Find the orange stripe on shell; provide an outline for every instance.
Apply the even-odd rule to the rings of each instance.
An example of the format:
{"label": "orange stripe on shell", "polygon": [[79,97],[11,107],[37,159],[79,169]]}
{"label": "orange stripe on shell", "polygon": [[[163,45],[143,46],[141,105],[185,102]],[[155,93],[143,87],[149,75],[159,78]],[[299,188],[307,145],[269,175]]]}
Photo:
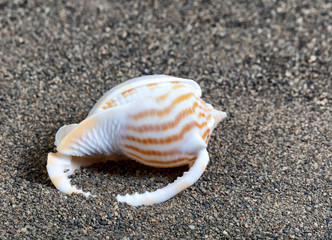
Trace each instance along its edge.
{"label": "orange stripe on shell", "polygon": [[135,151],[137,153],[148,156],[171,156],[179,154],[181,154],[181,152],[180,151],[175,149],[171,150],[164,151],[152,150],[145,150],[135,146],[127,144],[124,144],[123,147],[128,150]]}
{"label": "orange stripe on shell", "polygon": [[210,129],[208,128],[204,133],[202,136],[202,139],[207,140],[208,134],[210,133]]}
{"label": "orange stripe on shell", "polygon": [[161,145],[168,144],[182,140],[185,134],[195,127],[195,126],[201,129],[207,125],[206,122],[199,124],[196,122],[190,122],[184,126],[179,134],[175,134],[171,136],[168,136],[164,138],[138,138],[131,135],[128,135],[124,137],[125,139],[130,141],[135,142],[142,144],[148,145],[149,144],[159,144]]}
{"label": "orange stripe on shell", "polygon": [[173,167],[183,166],[188,164],[196,160],[196,159],[198,157],[194,156],[190,158],[187,157],[183,158],[179,158],[174,160],[168,161],[149,160],[144,159],[141,157],[131,152],[127,152],[128,155],[135,160],[145,165],[152,166],[156,166],[160,168]]}
{"label": "orange stripe on shell", "polygon": [[121,93],[121,95],[125,98],[135,93],[137,91],[133,88],[128,90],[127,90]]}
{"label": "orange stripe on shell", "polygon": [[112,99],[110,100],[103,105],[102,108],[103,109],[105,110],[106,109],[117,106],[117,104],[115,104],[115,101],[116,100]]}
{"label": "orange stripe on shell", "polygon": [[[198,108],[204,111],[200,105],[199,106],[197,102],[194,102],[193,106],[185,109],[178,113],[174,120],[170,121],[160,124],[155,125],[151,124],[149,124],[138,126],[127,125],[127,129],[133,131],[140,133],[155,131],[165,131],[174,128],[179,125],[180,122],[186,117],[195,112],[196,108]],[[208,121],[211,117],[210,113],[205,120]]]}
{"label": "orange stripe on shell", "polygon": [[150,109],[136,114],[132,116],[135,120],[137,120],[148,117],[156,115],[160,117],[166,115],[168,115],[174,107],[180,103],[189,99],[195,95],[192,93],[186,93],[176,98],[171,104],[171,105],[161,110],[157,109]]}
{"label": "orange stripe on shell", "polygon": [[148,84],[147,87],[151,90],[153,90],[157,88],[158,86],[158,84],[156,83],[150,83],[152,84]]}
{"label": "orange stripe on shell", "polygon": [[170,93],[171,92],[168,92],[158,97],[156,97],[156,101],[159,102],[166,100]]}

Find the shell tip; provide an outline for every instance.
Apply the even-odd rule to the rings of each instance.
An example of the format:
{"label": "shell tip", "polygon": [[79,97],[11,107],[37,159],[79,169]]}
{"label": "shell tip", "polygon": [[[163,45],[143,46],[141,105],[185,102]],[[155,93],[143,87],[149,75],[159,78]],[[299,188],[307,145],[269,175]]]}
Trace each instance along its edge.
{"label": "shell tip", "polygon": [[227,113],[222,111],[216,110],[214,108],[213,113],[213,115],[216,121],[215,124],[215,126],[220,122],[226,118],[227,117]]}

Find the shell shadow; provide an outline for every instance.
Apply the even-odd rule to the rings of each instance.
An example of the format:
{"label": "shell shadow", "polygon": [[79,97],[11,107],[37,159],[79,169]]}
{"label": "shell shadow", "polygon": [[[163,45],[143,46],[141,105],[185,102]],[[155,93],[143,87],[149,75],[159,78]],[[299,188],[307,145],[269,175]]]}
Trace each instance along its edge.
{"label": "shell shadow", "polygon": [[[114,177],[120,181],[124,180],[122,178],[136,177],[140,179],[144,179],[154,177],[161,178],[161,180],[166,178],[174,181],[178,176],[182,176],[184,172],[188,170],[187,166],[172,168],[156,168],[143,165],[133,160],[120,160],[118,161],[111,161],[103,163],[97,163],[87,167],[85,167],[75,171],[71,178],[75,178],[75,173],[79,174],[85,171],[89,172],[87,177],[91,176],[90,181],[98,185],[98,178],[102,178],[106,175],[113,178]],[[38,130],[36,134],[36,138],[43,139],[38,145],[31,146],[22,156],[24,160],[19,164],[18,171],[18,176],[19,176],[33,184],[40,185],[54,189],[55,188],[48,176],[46,168],[47,160],[47,156],[49,152],[56,152],[54,144],[54,137],[58,129],[50,129],[50,130],[41,134]]]}
{"label": "shell shadow", "polygon": [[[72,184],[77,186],[85,191],[90,191],[98,196],[102,196],[104,190],[106,195],[112,193],[128,192],[143,191],[144,188],[151,190],[165,186],[169,183],[174,181],[177,177],[182,176],[184,172],[188,170],[188,166],[173,168],[156,168],[147,166],[132,160],[122,160],[118,161],[111,161],[103,163],[97,163],[90,166],[82,168],[70,176]],[[111,188],[108,184],[112,184]]]}
{"label": "shell shadow", "polygon": [[51,129],[47,131],[42,133],[43,130],[35,129],[35,136],[34,142],[38,142],[38,144],[30,145],[28,149],[22,154],[23,162],[19,165],[18,169],[18,175],[25,179],[33,184],[42,185],[49,187],[53,185],[49,179],[46,169],[47,159],[47,153],[54,151],[54,139],[50,136],[54,136],[57,130]]}

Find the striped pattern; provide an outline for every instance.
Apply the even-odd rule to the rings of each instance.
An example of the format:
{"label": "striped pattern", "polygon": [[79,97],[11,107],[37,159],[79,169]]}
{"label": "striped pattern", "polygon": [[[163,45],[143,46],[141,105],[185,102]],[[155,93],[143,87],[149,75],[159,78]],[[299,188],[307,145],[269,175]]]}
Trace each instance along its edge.
{"label": "striped pattern", "polygon": [[162,75],[154,75],[132,79],[113,88],[109,91],[96,103],[85,120],[78,124],[73,124],[60,128],[56,136],[56,142],[58,153],[48,155],[47,171],[53,184],[62,192],[69,194],[75,192],[89,196],[90,192],[84,192],[71,185],[69,177],[75,170],[82,166],[87,166],[93,163],[117,159],[119,155],[130,158],[145,165],[162,168],[175,167],[190,164],[190,169],[172,183],[153,192],[138,193],[116,197],[118,201],[125,202],[134,206],[155,204],[165,201],[187,188],[196,182],[203,173],[209,161],[209,157],[206,147],[213,129],[227,114],[213,109],[213,107],[200,99],[201,90],[198,84],[191,80],[183,79]]}
{"label": "striped pattern", "polygon": [[[192,80],[173,77],[165,75],[152,75],[150,76],[145,76],[132,79],[122,83],[113,88],[103,95],[95,105],[90,112],[89,115],[90,117],[100,111],[116,106],[119,106],[126,103],[137,100],[146,96],[155,97],[150,95],[151,91],[157,88],[161,88],[168,85],[179,85],[179,84],[191,87],[196,96],[201,97],[201,90],[198,84]],[[134,90],[134,92],[131,91]]]}
{"label": "striped pattern", "polygon": [[162,168],[175,167],[189,164],[196,160],[196,156],[199,149],[184,149],[183,146],[197,133],[207,144],[211,129],[209,121],[214,121],[212,115],[212,109],[197,96],[193,92],[191,87],[182,84],[175,81],[161,86],[156,85],[148,86],[149,91],[146,95],[154,97],[135,105],[132,109],[133,111],[129,114],[125,128],[120,141],[120,148],[123,153],[129,157],[145,165]]}
{"label": "striped pattern", "polygon": [[105,103],[102,107],[102,109],[105,109],[103,110],[117,106],[117,104],[116,104],[114,99],[110,99],[109,101]]}

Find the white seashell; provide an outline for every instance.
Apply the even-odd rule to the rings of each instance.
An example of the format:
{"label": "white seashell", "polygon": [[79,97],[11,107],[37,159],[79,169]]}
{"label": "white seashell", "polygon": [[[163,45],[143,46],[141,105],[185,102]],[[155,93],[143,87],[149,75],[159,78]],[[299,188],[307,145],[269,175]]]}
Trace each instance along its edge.
{"label": "white seashell", "polygon": [[226,117],[226,113],[214,110],[212,106],[200,100],[201,90],[195,81],[163,75],[152,75],[137,78],[127,81],[111,89],[96,103],[85,120],[78,124],[65,125],[57,131],[55,143],[58,153],[48,153],[47,171],[51,180],[59,191],[69,194],[75,192],[90,196],[89,192],[84,192],[71,185],[68,177],[78,168],[96,163],[127,158],[133,159],[145,165],[162,168],[183,166],[189,164],[191,168],[184,175],[165,187],[156,191],[124,196],[118,195],[117,200],[121,202],[125,202],[134,206],[147,205],[164,202],[195,183],[203,173],[209,161],[208,153],[206,149],[209,138],[213,130],[220,121]]}

